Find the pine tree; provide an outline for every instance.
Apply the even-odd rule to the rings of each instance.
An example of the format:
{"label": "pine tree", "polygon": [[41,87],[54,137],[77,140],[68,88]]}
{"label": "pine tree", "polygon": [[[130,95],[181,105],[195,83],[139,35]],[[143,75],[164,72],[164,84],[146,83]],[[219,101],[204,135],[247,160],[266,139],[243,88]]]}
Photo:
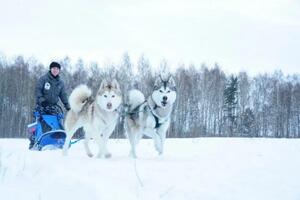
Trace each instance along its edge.
{"label": "pine tree", "polygon": [[236,128],[237,114],[236,115],[237,103],[237,98],[238,82],[238,78],[231,75],[226,85],[224,92],[224,114],[225,114],[224,118],[225,124],[225,128],[227,131],[228,136],[233,136],[234,133]]}

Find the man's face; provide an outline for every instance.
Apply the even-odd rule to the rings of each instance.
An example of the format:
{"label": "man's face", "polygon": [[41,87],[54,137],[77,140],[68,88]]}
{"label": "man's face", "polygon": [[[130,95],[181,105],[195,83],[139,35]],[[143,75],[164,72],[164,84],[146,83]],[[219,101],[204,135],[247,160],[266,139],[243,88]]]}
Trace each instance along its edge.
{"label": "man's face", "polygon": [[60,70],[60,69],[56,67],[52,67],[50,71],[51,71],[51,74],[55,77],[59,74]]}

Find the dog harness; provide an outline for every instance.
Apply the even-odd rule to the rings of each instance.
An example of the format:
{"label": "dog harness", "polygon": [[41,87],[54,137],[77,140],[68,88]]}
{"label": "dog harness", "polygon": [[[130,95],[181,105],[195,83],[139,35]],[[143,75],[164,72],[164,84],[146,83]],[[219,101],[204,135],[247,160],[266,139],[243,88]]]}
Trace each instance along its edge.
{"label": "dog harness", "polygon": [[148,106],[155,120],[155,129],[157,129],[163,124],[166,122],[169,116],[169,114],[166,118],[165,116],[165,120],[161,122],[160,121],[161,118],[157,116],[157,113],[156,115],[155,110],[159,107],[156,103],[153,108],[148,104]]}

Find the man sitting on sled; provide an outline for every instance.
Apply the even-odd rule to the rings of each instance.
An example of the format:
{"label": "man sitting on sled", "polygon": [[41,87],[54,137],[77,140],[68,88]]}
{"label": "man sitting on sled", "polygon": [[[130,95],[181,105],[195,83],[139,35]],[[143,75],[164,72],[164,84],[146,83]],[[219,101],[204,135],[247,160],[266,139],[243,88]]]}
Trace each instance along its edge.
{"label": "man sitting on sled", "polygon": [[[64,82],[61,80],[59,75],[61,67],[59,63],[55,62],[52,62],[49,67],[49,72],[40,78],[37,83],[35,92],[36,94],[36,104],[37,102],[36,111],[40,114],[47,114],[51,115],[54,114],[59,114],[60,110],[58,104],[59,99],[61,100],[64,105],[66,110],[70,110],[70,105],[69,105],[67,96],[65,91]],[[33,133],[29,136],[30,142],[29,148],[31,149],[33,147],[35,140],[35,134]]]}

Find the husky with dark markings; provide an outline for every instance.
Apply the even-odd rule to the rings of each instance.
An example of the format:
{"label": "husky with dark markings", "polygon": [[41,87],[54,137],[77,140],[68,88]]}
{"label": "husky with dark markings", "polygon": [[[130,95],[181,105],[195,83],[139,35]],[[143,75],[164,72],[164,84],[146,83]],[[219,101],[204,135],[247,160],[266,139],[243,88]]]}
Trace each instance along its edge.
{"label": "husky with dark markings", "polygon": [[95,98],[92,97],[92,91],[85,85],[81,85],[75,88],[72,92],[69,99],[71,110],[67,113],[65,123],[65,128],[67,135],[63,149],[63,155],[67,155],[68,150],[71,139],[77,129],[83,127],[85,134],[84,146],[87,154],[91,158],[93,155],[89,147],[89,141],[93,138],[97,143],[99,148],[98,152],[97,157],[101,157],[103,156],[106,158],[112,157],[110,153],[107,149],[107,144],[108,140],[116,126],[119,117],[118,108],[121,104],[122,98],[120,87],[116,79],[110,82],[103,80],[99,88]]}
{"label": "husky with dark markings", "polygon": [[131,145],[131,149],[130,153],[135,159],[136,155],[136,146],[141,138],[145,135],[153,138],[155,148],[159,154],[162,154],[164,149],[164,144],[166,137],[166,133],[169,127],[171,114],[176,97],[176,86],[173,77],[169,76],[159,76],[156,80],[154,86],[153,92],[146,100],[142,92],[138,90],[130,90],[128,98],[128,104],[129,108],[125,118],[125,125],[126,133]]}

